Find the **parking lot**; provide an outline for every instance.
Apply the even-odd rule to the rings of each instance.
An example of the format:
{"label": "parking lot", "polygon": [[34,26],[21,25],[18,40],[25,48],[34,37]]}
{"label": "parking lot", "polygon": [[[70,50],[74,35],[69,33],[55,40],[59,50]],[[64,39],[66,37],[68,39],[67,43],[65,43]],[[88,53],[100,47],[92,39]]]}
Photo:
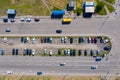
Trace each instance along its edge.
{"label": "parking lot", "polygon": [[[39,55],[41,56],[45,55],[43,56],[59,56],[57,55],[66,56],[95,56],[105,53],[104,47],[110,45],[110,43],[109,38],[105,37],[91,36],[80,36],[76,37],[68,36],[57,36],[49,37],[45,36],[39,37],[35,37],[31,36],[33,37],[1,37],[0,40],[0,45],[1,55],[24,55],[24,56],[28,55],[31,56],[29,55],[35,56]],[[108,51],[111,49],[107,50]]]}

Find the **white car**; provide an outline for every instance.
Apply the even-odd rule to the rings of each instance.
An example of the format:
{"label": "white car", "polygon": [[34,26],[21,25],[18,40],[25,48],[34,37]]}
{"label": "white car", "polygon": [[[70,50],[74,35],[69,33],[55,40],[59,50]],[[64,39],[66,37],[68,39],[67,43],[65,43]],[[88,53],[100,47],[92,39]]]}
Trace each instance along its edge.
{"label": "white car", "polygon": [[7,43],[8,40],[7,37],[4,37],[3,40],[4,43]]}
{"label": "white car", "polygon": [[34,37],[32,40],[32,44],[35,44],[36,43],[36,39]]}
{"label": "white car", "polygon": [[67,43],[67,37],[64,37],[64,43]]}
{"label": "white car", "polygon": [[64,37],[61,38],[61,43],[64,43]]}
{"label": "white car", "polygon": [[31,22],[31,18],[27,18],[26,21],[27,22]]}
{"label": "white car", "polygon": [[7,74],[13,74],[13,71],[6,71]]}
{"label": "white car", "polygon": [[32,49],[32,56],[36,55],[35,54],[35,49]]}
{"label": "white car", "polygon": [[49,55],[52,56],[52,50],[49,50]]}
{"label": "white car", "polygon": [[20,20],[21,22],[25,21],[25,18],[21,18]]}
{"label": "white car", "polygon": [[68,56],[70,53],[70,49],[68,49],[67,52]]}
{"label": "white car", "polygon": [[45,56],[47,53],[47,49],[45,48],[43,52]]}
{"label": "white car", "polygon": [[30,42],[30,38],[28,36],[26,39],[27,44],[28,43]]}

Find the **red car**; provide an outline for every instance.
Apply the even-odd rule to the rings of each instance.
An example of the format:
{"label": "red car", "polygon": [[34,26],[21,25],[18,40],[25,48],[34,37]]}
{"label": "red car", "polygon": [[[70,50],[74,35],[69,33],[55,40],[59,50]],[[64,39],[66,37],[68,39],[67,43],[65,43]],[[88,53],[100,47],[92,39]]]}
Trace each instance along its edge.
{"label": "red car", "polygon": [[91,38],[91,43],[94,43],[94,37]]}

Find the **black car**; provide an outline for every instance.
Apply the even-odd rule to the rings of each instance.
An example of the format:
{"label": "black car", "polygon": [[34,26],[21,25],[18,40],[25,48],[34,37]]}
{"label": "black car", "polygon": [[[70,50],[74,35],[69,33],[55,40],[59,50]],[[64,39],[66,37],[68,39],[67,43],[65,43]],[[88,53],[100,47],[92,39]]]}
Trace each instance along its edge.
{"label": "black car", "polygon": [[16,55],[18,55],[18,49],[16,49]]}
{"label": "black car", "polygon": [[73,49],[73,56],[76,56],[76,51],[77,50]]}
{"label": "black car", "polygon": [[80,49],[79,48],[78,55],[80,56],[82,54],[82,50]]}
{"label": "black car", "polygon": [[47,39],[48,38],[44,37],[44,43],[47,43]]}
{"label": "black car", "polygon": [[73,54],[73,50],[71,48],[70,52],[70,56],[74,55]]}
{"label": "black car", "polygon": [[39,18],[35,18],[34,20],[35,22],[39,22],[41,20]]}
{"label": "black car", "polygon": [[3,48],[1,51],[1,55],[4,55],[5,51]]}
{"label": "black car", "polygon": [[105,45],[104,50],[110,50],[111,49],[110,46],[106,46]]}
{"label": "black car", "polygon": [[15,55],[15,49],[12,49],[12,55]]}
{"label": "black car", "polygon": [[74,43],[73,42],[73,38],[70,38],[70,44]]}
{"label": "black car", "polygon": [[7,23],[9,21],[7,20],[9,19],[5,18],[4,17],[3,22]]}
{"label": "black car", "polygon": [[84,56],[87,56],[88,52],[86,49],[84,52]]}
{"label": "black car", "polygon": [[61,55],[61,51],[62,50],[58,49],[58,55]]}
{"label": "black car", "polygon": [[62,33],[62,30],[56,30],[56,33]]}
{"label": "black car", "polygon": [[67,54],[67,50],[65,48],[64,53],[65,57]]}
{"label": "black car", "polygon": [[90,52],[90,56],[93,56],[94,54],[94,50],[91,50]]}

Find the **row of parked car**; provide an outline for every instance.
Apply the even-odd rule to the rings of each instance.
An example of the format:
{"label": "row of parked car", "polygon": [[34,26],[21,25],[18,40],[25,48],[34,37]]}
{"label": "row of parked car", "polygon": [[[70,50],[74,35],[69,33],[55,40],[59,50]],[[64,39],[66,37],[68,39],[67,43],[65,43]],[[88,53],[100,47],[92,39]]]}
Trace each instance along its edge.
{"label": "row of parked car", "polygon": [[[33,20],[30,18],[20,18],[20,21],[23,22],[31,22]],[[9,20],[8,18],[3,18],[3,22],[7,23]],[[40,20],[40,18],[34,18],[34,20],[35,22],[39,22]],[[15,19],[10,19],[10,22],[15,22]]]}
{"label": "row of parked car", "polygon": [[[31,39],[28,37],[22,37],[21,40],[21,42],[25,43],[29,43],[31,40],[33,45],[34,44],[36,43],[36,38],[35,37]],[[50,43],[51,44],[53,40],[53,38],[49,37],[45,37],[40,39],[41,43]]]}
{"label": "row of parked car", "polygon": [[[99,43],[106,43],[110,41],[107,39],[102,38],[104,37],[79,37],[78,39],[78,43],[95,43],[95,45],[98,41],[99,38]],[[74,42],[74,38],[72,37],[68,38],[65,36],[66,37],[61,37],[61,43],[68,43],[68,40],[70,44],[73,44]],[[53,42],[53,38],[51,37],[43,37],[41,38],[40,39],[41,43],[52,43]],[[28,43],[30,42],[30,38],[28,37],[22,37],[21,40],[21,42]],[[34,44],[36,42],[36,38],[34,38],[36,37],[32,38],[32,43]]]}
{"label": "row of parked car", "polygon": [[[86,50],[78,49],[80,50],[72,49],[59,49],[58,48],[57,53],[56,55],[61,56],[77,56],[78,55],[79,56],[84,55],[85,56],[89,55],[95,57],[100,55],[98,54],[102,54],[101,53],[99,49],[97,50]],[[26,56],[26,55],[33,56],[36,54],[36,50],[34,49],[23,49],[23,55]],[[44,48],[42,53],[43,53],[44,56],[50,55],[48,56],[53,56],[53,50],[52,49],[48,49]],[[19,55],[19,49],[12,49],[12,55]],[[0,52],[1,55],[4,55],[5,54],[5,50],[3,49],[1,49]]]}

